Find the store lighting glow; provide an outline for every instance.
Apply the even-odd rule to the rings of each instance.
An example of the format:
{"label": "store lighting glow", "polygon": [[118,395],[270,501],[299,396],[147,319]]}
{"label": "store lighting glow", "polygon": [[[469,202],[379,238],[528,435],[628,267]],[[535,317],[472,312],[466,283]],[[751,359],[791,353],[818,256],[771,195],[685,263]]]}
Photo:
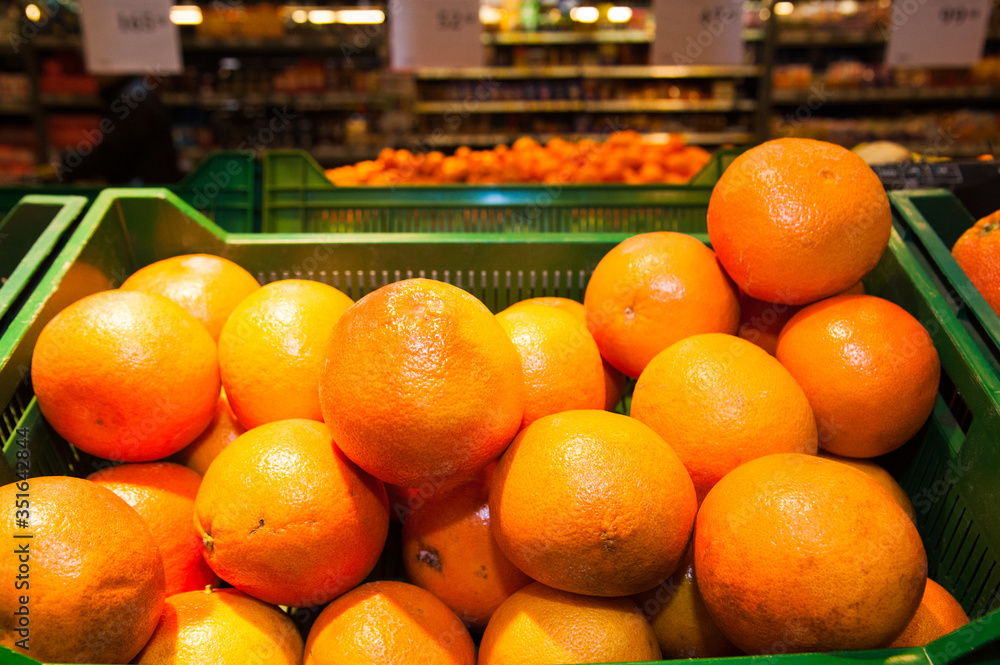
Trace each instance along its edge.
{"label": "store lighting glow", "polygon": [[773,9],[774,14],[780,16],[786,16],[792,14],[794,10],[794,6],[792,2],[782,1],[774,4]]}
{"label": "store lighting glow", "polygon": [[292,11],[291,16],[292,21],[298,24],[305,24],[308,20],[308,13],[306,10],[299,9]]}
{"label": "store lighting glow", "polygon": [[336,21],[343,24],[354,25],[369,25],[382,24],[385,20],[385,13],[377,9],[348,9],[336,11]]}
{"label": "store lighting glow", "polygon": [[498,8],[486,5],[482,5],[480,8],[479,13],[480,22],[485,25],[498,25],[501,21],[502,17],[502,13]]}
{"label": "store lighting glow", "polygon": [[859,12],[859,3],[855,0],[841,0],[837,5],[837,12],[843,15],[850,15]]}
{"label": "store lighting glow", "polygon": [[597,21],[599,17],[599,10],[595,7],[587,7],[576,7],[570,10],[570,16],[571,20],[581,23],[593,23]]}
{"label": "store lighting glow", "polygon": [[632,10],[630,7],[622,6],[614,6],[608,9],[607,14],[608,20],[613,23],[626,23],[632,18]]}
{"label": "store lighting glow", "polygon": [[35,4],[30,4],[25,7],[25,14],[27,18],[33,22],[38,22],[41,18],[41,12],[39,7]]}
{"label": "store lighting glow", "polygon": [[336,12],[329,10],[316,9],[308,12],[308,18],[309,22],[318,25],[326,25],[336,23]]}
{"label": "store lighting glow", "polygon": [[198,25],[202,23],[203,19],[202,11],[198,6],[192,5],[175,5],[170,8],[170,21],[176,25]]}

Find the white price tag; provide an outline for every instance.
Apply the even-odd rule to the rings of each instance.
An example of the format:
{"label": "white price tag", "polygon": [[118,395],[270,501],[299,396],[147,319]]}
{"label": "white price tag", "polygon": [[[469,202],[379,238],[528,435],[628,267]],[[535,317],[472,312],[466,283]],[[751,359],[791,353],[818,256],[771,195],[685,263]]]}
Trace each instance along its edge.
{"label": "white price tag", "polygon": [[982,58],[991,8],[991,0],[913,0],[909,2],[893,2],[889,19],[881,26],[888,39],[886,63],[894,67],[966,67],[974,65]]}
{"label": "white price tag", "polygon": [[178,28],[169,19],[172,0],[80,0],[80,14],[84,56],[88,71],[93,74],[143,74],[151,72],[163,74],[182,73],[182,64]]}
{"label": "white price tag", "polygon": [[391,61],[393,69],[406,70],[422,67],[483,67],[485,54],[481,39],[482,27],[479,17],[479,0],[394,0],[389,3]]}
{"label": "white price tag", "polygon": [[743,65],[744,40],[743,35],[743,0],[654,0],[656,32],[652,50],[652,64],[657,65]]}

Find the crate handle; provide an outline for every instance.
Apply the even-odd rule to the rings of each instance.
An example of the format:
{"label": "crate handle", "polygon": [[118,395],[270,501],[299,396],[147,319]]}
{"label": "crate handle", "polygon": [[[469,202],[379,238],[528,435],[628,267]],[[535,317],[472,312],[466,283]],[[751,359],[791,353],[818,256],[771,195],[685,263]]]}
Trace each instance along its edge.
{"label": "crate handle", "polygon": [[980,662],[974,659],[969,659],[970,655],[983,650],[983,655],[987,657],[991,654],[995,657],[995,651],[989,648],[1000,644],[1000,614],[995,611],[985,615],[965,626],[931,643],[925,647],[928,662],[932,665],[948,665],[959,662],[968,663]]}

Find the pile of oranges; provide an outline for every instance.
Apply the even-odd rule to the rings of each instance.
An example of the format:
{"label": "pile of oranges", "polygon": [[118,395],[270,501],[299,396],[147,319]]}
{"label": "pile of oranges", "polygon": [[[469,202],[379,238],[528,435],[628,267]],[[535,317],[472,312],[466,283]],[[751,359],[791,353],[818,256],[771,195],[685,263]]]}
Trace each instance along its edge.
{"label": "pile of oranges", "polygon": [[[888,246],[891,220],[886,194],[862,160],[841,147],[786,138],[754,148],[735,161],[714,190],[707,216],[712,249],[691,236],[668,232],[635,235],[610,251],[592,272],[583,303],[557,298],[528,299],[495,314],[469,293],[443,282],[411,278],[376,289],[356,302],[324,283],[288,279],[261,286],[243,268],[223,258],[195,254],[157,262],[133,274],[119,289],[90,295],[62,310],[39,334],[31,376],[41,411],[53,429],[81,450],[111,461],[86,479],[44,476],[30,480],[30,526],[15,525],[15,484],[0,488],[0,522],[8,534],[31,528],[30,645],[9,618],[22,601],[10,583],[0,590],[0,643],[50,663],[426,663],[473,664],[611,662],[923,645],[969,622],[959,602],[927,577],[927,560],[907,494],[872,458],[906,445],[931,414],[940,375],[940,361],[929,333],[904,308],[865,293],[861,284]],[[617,411],[629,380],[634,380],[629,416]],[[4,571],[17,568],[16,552],[0,550]],[[402,572],[386,569],[387,554],[402,553]]]}
{"label": "pile of oranges", "polygon": [[521,183],[572,184],[613,183],[640,184],[685,184],[709,162],[710,154],[700,147],[687,145],[681,134],[672,134],[662,143],[648,143],[635,131],[618,131],[602,142],[586,139],[575,142],[556,137],[541,145],[530,137],[521,137],[510,146],[499,145],[490,150],[475,151],[466,146],[459,147],[450,157],[439,151],[415,154],[407,150],[383,149],[376,159],[328,170],[327,177],[338,186],[382,186],[468,183],[473,184]]}

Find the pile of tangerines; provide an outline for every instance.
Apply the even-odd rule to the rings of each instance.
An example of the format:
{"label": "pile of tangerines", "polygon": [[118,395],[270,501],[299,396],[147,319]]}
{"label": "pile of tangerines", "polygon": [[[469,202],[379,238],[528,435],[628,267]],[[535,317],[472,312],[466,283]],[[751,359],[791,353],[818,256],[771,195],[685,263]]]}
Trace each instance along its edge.
{"label": "pile of tangerines", "polygon": [[[229,260],[205,255],[180,256],[146,266],[115,290],[89,295],[55,316],[37,339],[31,372],[39,406],[52,428],[81,450],[115,462],[86,478],[31,478],[31,655],[47,662],[117,663],[567,663],[857,649],[924,644],[968,622],[960,604],[927,576],[927,560],[907,495],[872,459],[906,444],[930,416],[941,367],[932,339],[918,321],[894,303],[865,294],[861,282],[885,252],[892,226],[889,204],[877,176],[852,152],[819,141],[784,139],[761,145],[735,160],[713,192],[707,220],[712,249],[691,236],[665,231],[634,236],[610,251],[593,271],[583,303],[548,297],[519,302],[496,315],[459,287],[422,278],[392,283],[356,301],[319,281],[285,280],[263,285]],[[0,592],[0,643],[13,648],[17,637],[9,617],[20,593],[7,583]],[[367,581],[389,550],[401,551],[406,579]],[[15,532],[15,485],[0,488],[4,532]],[[317,609],[308,631],[301,630],[281,607]],[[617,414],[628,376],[635,380],[629,415]],[[11,548],[2,548],[3,570],[17,567]]]}
{"label": "pile of tangerines", "polygon": [[556,137],[541,145],[531,137],[522,137],[509,146],[499,145],[490,150],[475,151],[466,146],[459,147],[450,157],[439,151],[414,154],[408,150],[385,148],[376,159],[328,170],[326,176],[337,186],[381,186],[467,183],[472,184],[522,183],[571,184],[616,183],[637,184],[685,184],[709,162],[710,154],[701,147],[687,145],[681,134],[670,134],[663,143],[648,143],[635,131],[620,131],[609,135],[605,141],[586,139],[575,142]]}

